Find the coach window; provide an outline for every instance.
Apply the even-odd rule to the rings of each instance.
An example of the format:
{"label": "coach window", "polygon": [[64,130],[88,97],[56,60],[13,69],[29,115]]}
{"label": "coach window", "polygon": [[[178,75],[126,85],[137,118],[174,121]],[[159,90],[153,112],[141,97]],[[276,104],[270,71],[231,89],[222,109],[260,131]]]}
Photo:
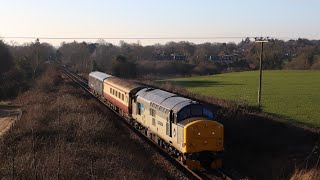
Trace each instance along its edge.
{"label": "coach window", "polygon": [[122,94],[122,101],[124,101],[124,94]]}
{"label": "coach window", "polygon": [[137,110],[136,111],[138,115],[141,115],[140,108],[140,103],[138,101],[136,107]]}
{"label": "coach window", "polygon": [[156,116],[156,111],[154,109],[150,108],[150,115],[154,117]]}
{"label": "coach window", "polygon": [[144,104],[140,103],[140,112],[143,113],[144,109]]}
{"label": "coach window", "polygon": [[143,113],[144,105],[138,102],[137,103],[137,114],[140,115]]}
{"label": "coach window", "polygon": [[110,94],[112,94],[112,88],[110,88]]}

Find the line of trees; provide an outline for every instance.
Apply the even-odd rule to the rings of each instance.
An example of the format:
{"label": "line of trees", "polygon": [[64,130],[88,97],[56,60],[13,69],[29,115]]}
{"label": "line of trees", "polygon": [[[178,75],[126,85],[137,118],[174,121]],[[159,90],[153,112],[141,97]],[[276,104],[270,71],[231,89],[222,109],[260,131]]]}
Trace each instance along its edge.
{"label": "line of trees", "polygon": [[[159,44],[143,46],[138,43],[128,43],[121,41],[119,46],[100,40],[95,43],[76,42],[68,43],[63,43],[57,52],[57,58],[77,71],[87,73],[93,70],[100,70],[109,73],[113,73],[119,69],[119,55],[121,55],[122,59],[126,59],[121,66],[133,67],[130,69],[123,68],[128,72],[133,71],[136,76],[124,73],[123,77],[132,77],[157,76],[157,77],[201,75],[214,74],[229,71],[258,70],[259,64],[260,45],[247,38],[237,44],[233,43],[210,43],[196,44],[184,41],[178,42],[169,42],[163,45]],[[273,40],[265,45],[264,54],[265,59],[264,66],[265,69],[320,69],[320,40],[315,40],[299,39],[286,41],[278,40]],[[188,57],[186,61],[168,60],[157,60],[156,56],[160,53],[173,54],[180,54]],[[209,61],[209,56],[225,56],[227,55],[235,57],[232,63],[224,64],[215,63]]]}
{"label": "line of trees", "polygon": [[[92,71],[97,70],[125,78],[146,78],[150,79],[159,78],[180,76],[205,75],[231,71],[257,70],[259,66],[259,61],[260,45],[247,38],[237,44],[233,43],[210,43],[196,44],[184,41],[178,42],[169,42],[163,45],[158,44],[143,46],[139,43],[128,43],[121,41],[119,45],[114,45],[103,40],[100,40],[95,43],[78,42],[62,43],[59,48],[55,48],[51,45],[47,43],[41,43],[37,40],[31,43],[22,45],[9,45],[0,40],[0,93],[0,99],[4,99],[12,97],[28,88],[32,82],[41,72],[42,67],[47,60],[57,60],[71,68],[77,72],[87,74]],[[316,40],[299,39],[290,41],[275,40],[266,44],[264,51],[264,69],[320,69],[320,41]],[[162,53],[169,54],[179,54],[187,57],[187,60],[159,60],[155,57]],[[208,60],[212,56],[222,57],[225,56],[234,56],[232,63],[218,63]]]}
{"label": "line of trees", "polygon": [[21,46],[9,45],[0,40],[0,99],[5,99],[10,98],[16,96],[20,92],[24,91],[30,87],[34,82],[33,80],[42,72],[42,68],[45,62],[46,61],[55,55],[55,50],[52,45],[45,43],[40,43],[38,39],[34,42],[29,44],[25,44]]}

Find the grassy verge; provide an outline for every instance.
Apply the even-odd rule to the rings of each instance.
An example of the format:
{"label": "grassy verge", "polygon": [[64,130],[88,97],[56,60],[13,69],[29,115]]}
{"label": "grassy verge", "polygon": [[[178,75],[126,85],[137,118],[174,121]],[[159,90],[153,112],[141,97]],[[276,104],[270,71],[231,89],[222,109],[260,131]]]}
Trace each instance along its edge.
{"label": "grassy verge", "polygon": [[55,81],[62,78],[57,73],[51,70],[47,72],[45,76],[39,80],[35,88],[20,95],[14,102],[22,106],[23,114],[21,120],[16,123],[13,129],[6,134],[3,141],[0,141],[0,179],[36,179],[57,179],[59,174],[61,179],[172,179],[177,179],[184,178],[178,170],[167,162],[163,162],[160,156],[149,148],[125,128],[125,126],[118,122],[120,119],[100,105],[82,90],[74,86],[72,82],[66,81]]}
{"label": "grassy verge", "polygon": [[[306,124],[311,126],[320,127],[320,71],[263,71],[262,98],[263,111],[266,112],[271,113],[296,122]],[[183,87],[192,92],[221,98],[229,100],[233,100],[246,103],[250,105],[257,105],[258,71],[252,71],[250,72],[239,72],[222,74],[210,76],[203,76],[187,78],[170,79],[168,81]]]}

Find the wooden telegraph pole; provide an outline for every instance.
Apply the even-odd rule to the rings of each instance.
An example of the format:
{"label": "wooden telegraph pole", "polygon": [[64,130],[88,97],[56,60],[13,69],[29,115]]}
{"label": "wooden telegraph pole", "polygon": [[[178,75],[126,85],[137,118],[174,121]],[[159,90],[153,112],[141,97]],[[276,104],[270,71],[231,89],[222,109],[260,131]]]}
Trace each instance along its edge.
{"label": "wooden telegraph pole", "polygon": [[269,42],[269,38],[267,37],[265,38],[261,37],[259,38],[255,38],[255,42],[258,43],[262,44],[261,45],[260,57],[260,61],[259,66],[260,64],[259,71],[259,79],[258,96],[258,107],[261,112],[261,102],[262,86],[262,70],[263,54],[263,47],[264,43]]}

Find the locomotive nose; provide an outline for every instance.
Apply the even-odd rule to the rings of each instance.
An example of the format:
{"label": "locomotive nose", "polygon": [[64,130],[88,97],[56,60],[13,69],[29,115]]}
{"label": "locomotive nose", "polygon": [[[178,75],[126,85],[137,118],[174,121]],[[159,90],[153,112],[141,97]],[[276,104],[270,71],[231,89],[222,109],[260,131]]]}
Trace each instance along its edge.
{"label": "locomotive nose", "polygon": [[223,125],[215,121],[207,120],[197,120],[190,123],[184,127],[184,144],[185,152],[190,153],[206,151],[213,151],[217,152],[219,151],[223,151],[224,131]]}

